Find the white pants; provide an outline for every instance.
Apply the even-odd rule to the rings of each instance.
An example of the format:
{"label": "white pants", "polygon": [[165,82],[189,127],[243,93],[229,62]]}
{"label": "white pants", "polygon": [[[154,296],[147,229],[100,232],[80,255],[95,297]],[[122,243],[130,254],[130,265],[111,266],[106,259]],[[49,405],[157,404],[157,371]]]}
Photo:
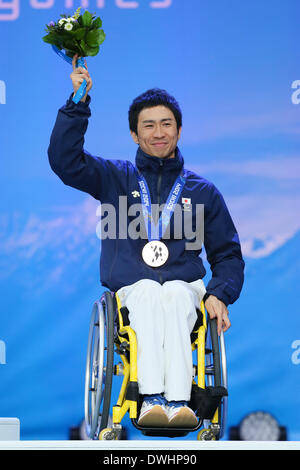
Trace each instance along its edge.
{"label": "white pants", "polygon": [[182,281],[167,281],[162,285],[155,281],[144,279],[131,285],[123,287],[117,292],[122,305],[127,307],[129,311],[129,319],[131,328],[135,331],[137,339],[137,365],[139,390],[140,394],[147,394],[164,393],[167,400],[186,401],[190,400],[193,371],[193,365],[190,335],[197,319],[196,308],[200,308],[200,303],[206,291],[203,281],[199,280],[189,283]]}

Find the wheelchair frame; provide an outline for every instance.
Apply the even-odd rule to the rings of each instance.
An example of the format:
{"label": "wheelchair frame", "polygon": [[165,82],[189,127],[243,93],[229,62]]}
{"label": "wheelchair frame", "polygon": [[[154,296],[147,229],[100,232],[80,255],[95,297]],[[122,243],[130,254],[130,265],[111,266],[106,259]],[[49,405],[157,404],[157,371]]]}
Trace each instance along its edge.
{"label": "wheelchair frame", "polygon": [[[86,363],[85,386],[85,418],[86,432],[89,439],[112,440],[120,439],[122,431],[121,423],[127,411],[134,427],[141,431],[144,435],[173,437],[184,436],[203,427],[197,436],[197,440],[217,440],[223,438],[226,427],[228,399],[227,394],[227,370],[225,344],[223,331],[218,337],[216,319],[211,320],[207,315],[203,301],[201,303],[197,321],[191,336],[191,348],[196,355],[197,363],[194,367],[194,373],[191,404],[199,418],[198,424],[195,428],[154,427],[150,428],[138,425],[137,418],[142,399],[138,390],[137,365],[137,343],[135,333],[129,324],[127,307],[122,307],[118,295],[106,290],[101,298],[94,303],[90,323]],[[117,402],[112,409],[112,419],[110,415],[110,409],[113,375],[122,375],[123,379]],[[213,406],[201,416],[195,408],[203,401],[203,393],[210,392],[214,395],[216,390],[222,394],[212,398]],[[115,365],[115,351],[120,357],[122,362]]]}

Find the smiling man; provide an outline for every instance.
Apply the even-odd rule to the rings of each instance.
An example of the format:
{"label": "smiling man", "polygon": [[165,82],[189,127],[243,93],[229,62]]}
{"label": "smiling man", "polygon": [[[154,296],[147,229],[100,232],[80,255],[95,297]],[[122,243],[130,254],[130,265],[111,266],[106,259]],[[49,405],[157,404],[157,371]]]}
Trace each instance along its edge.
{"label": "smiling man", "polygon": [[175,116],[171,110],[162,105],[149,108],[145,108],[140,112],[136,131],[131,129],[131,134],[133,139],[145,153],[161,158],[174,158],[176,146],[181,134],[181,126],[178,130]]}
{"label": "smiling man", "polygon": [[[119,197],[126,195],[130,204],[136,204],[138,196],[144,217],[146,237],[119,237],[103,239],[100,263],[101,283],[119,296],[121,303],[128,308],[131,327],[136,332],[138,349],[138,379],[139,393],[144,397],[138,423],[145,426],[196,426],[197,418],[189,406],[193,369],[190,335],[197,319],[196,311],[203,299],[210,318],[217,318],[218,332],[225,331],[231,326],[227,306],[238,300],[243,284],[244,263],[238,235],[222,195],[212,183],[184,167],[184,161],[178,146],[182,128],[182,114],[177,101],[165,91],[160,89],[148,90],[133,101],[128,114],[131,137],[138,146],[134,166],[130,161],[106,159],[92,156],[84,148],[84,137],[91,114],[90,108],[92,81],[88,71],[82,68],[76,68],[76,57],[74,57],[71,77],[75,94],[85,78],[87,82],[87,93],[77,105],[72,100],[72,94],[66,103],[59,111],[51,137],[48,153],[51,167],[64,183],[87,193],[103,203],[110,203],[115,209],[116,219],[119,220]],[[206,273],[201,257],[202,247],[189,249],[185,235],[179,238],[175,236],[176,229],[174,212],[176,207],[182,212],[189,210],[194,223],[197,205],[204,205],[204,245],[213,276],[205,287],[203,280]],[[168,227],[168,237],[164,236]]]}

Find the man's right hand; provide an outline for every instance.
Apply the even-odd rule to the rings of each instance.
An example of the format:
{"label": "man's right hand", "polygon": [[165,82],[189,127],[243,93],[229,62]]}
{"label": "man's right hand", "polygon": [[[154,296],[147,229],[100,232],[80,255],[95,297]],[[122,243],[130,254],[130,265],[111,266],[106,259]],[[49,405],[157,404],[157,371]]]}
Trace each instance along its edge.
{"label": "man's right hand", "polygon": [[216,297],[210,294],[205,303],[205,307],[211,319],[216,318],[217,320],[217,327],[219,337],[223,328],[224,333],[230,328],[231,324],[228,315],[229,315],[228,310],[225,304]]}
{"label": "man's right hand", "polygon": [[74,91],[74,96],[80,87],[83,81],[86,80],[87,84],[86,92],[85,96],[80,100],[84,102],[85,102],[88,93],[92,87],[93,83],[91,78],[87,69],[87,64],[85,60],[85,63],[86,69],[83,67],[76,67],[76,63],[79,58],[78,54],[75,54],[72,61],[73,71],[70,76],[73,85]]}

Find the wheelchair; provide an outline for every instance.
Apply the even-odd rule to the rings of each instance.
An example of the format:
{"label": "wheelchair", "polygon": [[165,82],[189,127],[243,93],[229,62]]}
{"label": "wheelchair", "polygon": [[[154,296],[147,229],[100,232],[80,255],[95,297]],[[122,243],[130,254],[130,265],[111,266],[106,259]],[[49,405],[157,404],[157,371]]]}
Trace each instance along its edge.
{"label": "wheelchair", "polygon": [[[216,319],[210,319],[202,301],[197,312],[198,318],[191,334],[191,347],[193,352],[194,372],[189,406],[193,409],[198,419],[198,425],[192,428],[156,427],[147,427],[138,425],[138,417],[143,398],[139,393],[137,373],[137,344],[135,332],[130,326],[128,317],[129,313],[126,307],[122,307],[117,294],[106,290],[98,301],[94,302],[90,321],[86,361],[84,403],[84,410],[86,433],[90,440],[120,440],[122,433],[122,420],[127,412],[134,427],[141,431],[145,436],[178,437],[185,436],[191,432],[198,431],[197,440],[220,440],[224,435],[226,426],[228,402],[226,352],[223,332],[218,337]],[[122,383],[117,402],[111,409],[111,400],[113,376],[123,376]],[[119,355],[122,361],[117,362]]]}

